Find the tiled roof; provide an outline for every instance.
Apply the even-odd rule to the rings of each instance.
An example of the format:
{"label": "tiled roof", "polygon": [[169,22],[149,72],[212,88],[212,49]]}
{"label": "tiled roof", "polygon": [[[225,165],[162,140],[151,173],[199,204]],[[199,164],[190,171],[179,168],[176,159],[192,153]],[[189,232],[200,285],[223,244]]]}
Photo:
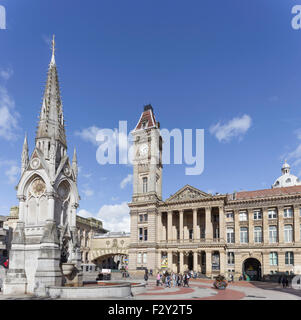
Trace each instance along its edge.
{"label": "tiled roof", "polygon": [[154,127],[156,124],[156,122],[152,107],[150,105],[148,109],[146,105],[146,110],[144,110],[135,129],[136,130],[142,129],[142,125],[146,120],[147,122],[147,126],[145,129]]}
{"label": "tiled roof", "polygon": [[236,195],[235,200],[239,200],[257,198],[267,197],[278,196],[301,193],[301,186],[290,186],[292,187],[287,187],[268,189],[258,190],[237,192]]}

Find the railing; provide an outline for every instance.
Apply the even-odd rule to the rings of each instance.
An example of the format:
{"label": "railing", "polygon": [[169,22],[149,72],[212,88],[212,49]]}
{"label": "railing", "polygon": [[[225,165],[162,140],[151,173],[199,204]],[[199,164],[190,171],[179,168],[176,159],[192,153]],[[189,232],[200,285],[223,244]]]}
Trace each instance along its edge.
{"label": "railing", "polygon": [[185,243],[183,244],[192,243],[190,244],[197,243],[223,243],[224,241],[224,240],[219,238],[209,239],[201,238],[199,239],[180,239],[164,240],[160,240],[160,243],[177,244],[178,244]]}

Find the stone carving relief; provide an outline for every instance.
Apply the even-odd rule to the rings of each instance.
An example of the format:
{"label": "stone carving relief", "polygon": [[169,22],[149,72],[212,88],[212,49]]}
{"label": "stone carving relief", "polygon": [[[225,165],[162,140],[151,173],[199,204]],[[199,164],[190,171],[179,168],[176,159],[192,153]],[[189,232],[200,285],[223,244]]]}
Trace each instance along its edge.
{"label": "stone carving relief", "polygon": [[41,178],[37,178],[39,179],[34,180],[32,184],[29,192],[29,196],[39,197],[43,194],[44,194],[46,190],[46,186],[44,182]]}
{"label": "stone carving relief", "polygon": [[171,201],[183,200],[187,200],[194,199],[204,198],[204,195],[197,191],[189,188],[187,188],[180,193],[172,197]]}
{"label": "stone carving relief", "polygon": [[39,168],[40,166],[40,160],[37,158],[33,158],[30,163],[30,164],[32,168],[33,169],[35,170]]}

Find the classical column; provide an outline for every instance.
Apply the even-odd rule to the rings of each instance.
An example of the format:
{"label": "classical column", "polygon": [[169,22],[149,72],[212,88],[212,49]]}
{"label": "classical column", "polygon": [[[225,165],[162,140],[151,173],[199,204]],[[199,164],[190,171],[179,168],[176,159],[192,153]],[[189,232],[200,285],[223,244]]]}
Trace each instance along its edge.
{"label": "classical column", "polygon": [[199,270],[198,263],[198,253],[199,252],[195,251],[193,253],[193,271],[197,272]]}
{"label": "classical column", "polygon": [[269,256],[269,252],[263,252],[262,255],[262,264],[261,268],[262,272],[261,276],[262,276],[266,275],[270,273],[270,265]]}
{"label": "classical column", "polygon": [[168,211],[168,235],[167,240],[170,241],[172,240],[172,216],[173,212],[172,211]]}
{"label": "classical column", "polygon": [[221,241],[226,242],[226,230],[225,219],[225,215],[223,207],[219,207],[219,237]]}
{"label": "classical column", "polygon": [[157,216],[157,242],[159,242],[163,239],[161,237],[162,235],[162,214],[159,210]]}
{"label": "classical column", "polygon": [[239,235],[240,237],[239,222],[239,212],[238,210],[234,210],[234,225],[235,231],[234,229],[235,233],[235,244],[239,244],[240,243],[240,239]]}
{"label": "classical column", "polygon": [[205,210],[205,233],[206,241],[212,241],[213,239],[213,228],[211,218],[211,207],[206,207]]}
{"label": "classical column", "polygon": [[281,251],[282,252],[278,251],[278,271],[280,272],[284,272],[286,271],[285,262],[285,252]]}
{"label": "classical column", "polygon": [[196,240],[197,240],[197,209],[193,209],[193,239]]}
{"label": "classical column", "polygon": [[180,210],[179,213],[179,224],[180,242],[183,242],[184,237],[183,222],[183,212],[184,214],[183,210]]}
{"label": "classical column", "polygon": [[248,234],[249,244],[254,244],[254,221],[253,210],[251,209],[249,209],[247,210],[248,214]]}
{"label": "classical column", "polygon": [[225,251],[223,250],[219,252],[220,256],[220,274],[225,274],[226,268],[226,258]]}
{"label": "classical column", "polygon": [[184,254],[181,250],[180,252],[180,273],[183,273],[184,271]]}
{"label": "classical column", "polygon": [[206,276],[209,276],[210,277],[212,273],[212,254],[211,250],[207,250],[205,251],[206,253]]}
{"label": "classical column", "polygon": [[284,228],[283,213],[284,209],[283,206],[278,206],[277,211],[278,209],[278,241],[280,244],[284,243]]}
{"label": "classical column", "polygon": [[168,269],[170,269],[170,271],[173,271],[173,267],[172,262],[173,255],[172,251],[168,251]]}
{"label": "classical column", "polygon": [[294,222],[294,242],[300,242],[300,207],[299,205],[295,205],[293,206]]}
{"label": "classical column", "polygon": [[263,208],[262,212],[263,226],[263,240],[264,244],[268,244],[269,242],[269,233],[268,216],[268,208]]}

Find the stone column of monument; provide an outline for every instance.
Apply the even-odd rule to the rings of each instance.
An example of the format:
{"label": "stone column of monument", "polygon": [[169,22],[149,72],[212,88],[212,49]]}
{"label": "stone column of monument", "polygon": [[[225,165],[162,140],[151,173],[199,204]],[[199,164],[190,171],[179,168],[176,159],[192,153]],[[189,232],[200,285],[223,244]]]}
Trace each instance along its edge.
{"label": "stone column of monument", "polygon": [[21,295],[26,293],[27,289],[27,280],[25,272],[25,251],[24,249],[25,243],[24,222],[18,221],[15,229],[13,233],[13,238],[11,246],[10,254],[10,258],[9,269],[6,277],[3,284],[3,290],[4,294],[11,295]]}
{"label": "stone column of monument", "polygon": [[[15,289],[20,293],[28,293],[45,294],[47,285],[61,285],[64,278],[62,268],[67,264],[72,273],[73,278],[81,273],[79,266],[80,262],[80,254],[77,240],[75,236],[76,226],[76,211],[79,201],[77,186],[77,164],[76,151],[71,165],[67,152],[67,147],[64,118],[55,57],[55,43],[53,37],[52,46],[52,55],[48,70],[47,78],[35,140],[35,148],[29,158],[28,150],[27,137],[25,137],[21,160],[21,176],[17,188],[17,194],[20,209],[17,229],[13,237],[13,243],[10,255],[10,265],[7,280],[4,284],[3,290],[4,294],[11,294]],[[16,279],[23,279],[16,288]]]}

